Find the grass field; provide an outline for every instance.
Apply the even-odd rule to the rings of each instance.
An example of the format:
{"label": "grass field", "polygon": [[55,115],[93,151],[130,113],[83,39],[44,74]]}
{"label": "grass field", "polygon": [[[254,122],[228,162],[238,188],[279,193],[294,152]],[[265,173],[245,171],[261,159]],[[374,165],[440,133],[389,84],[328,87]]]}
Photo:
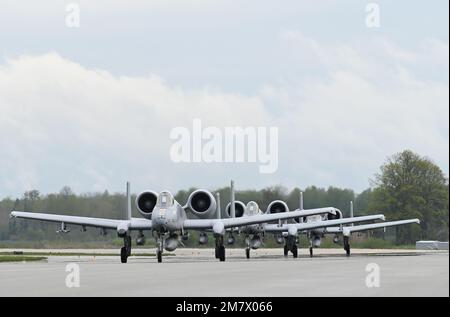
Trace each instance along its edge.
{"label": "grass field", "polygon": [[[24,256],[22,257],[31,256],[117,256],[121,254],[117,253],[112,253],[78,252],[22,252],[19,254],[14,254],[14,252],[0,252],[0,257],[4,256],[7,257],[17,257]],[[133,254],[132,252],[131,256],[143,256],[147,257],[156,256],[156,253],[139,253]],[[176,254],[166,253],[162,256],[174,256]]]}
{"label": "grass field", "polygon": [[39,261],[46,260],[47,258],[43,256],[31,256],[17,255],[7,254],[9,255],[0,254],[0,262],[19,262],[28,261]]}
{"label": "grass field", "polygon": [[[123,244],[122,239],[116,238],[105,241],[67,241],[63,240],[57,241],[52,240],[26,241],[0,241],[0,248],[7,248],[11,249],[15,248],[50,249],[108,249],[115,248],[119,249]],[[354,234],[350,241],[352,248],[377,249],[414,249],[416,245],[412,244],[402,245],[394,243],[391,239],[385,239],[373,237],[368,238],[364,235],[359,236]],[[182,241],[187,248],[214,248],[214,238],[210,237],[207,245],[199,245],[198,240],[198,233],[192,232],[188,241]],[[337,244],[332,241],[332,235],[327,235],[322,239],[321,248],[338,248],[342,247],[342,241]],[[281,247],[275,240],[270,233],[264,238],[264,248],[277,248]],[[132,249],[149,249],[153,251],[156,246],[154,240],[149,238],[144,246],[136,246],[133,239],[132,244]],[[232,246],[227,246],[227,248],[245,248],[243,236],[236,235],[236,243]],[[309,239],[304,235],[299,236],[299,247],[304,248],[309,247]],[[154,253],[145,253],[145,256],[154,255]],[[118,254],[109,254],[113,256]]]}

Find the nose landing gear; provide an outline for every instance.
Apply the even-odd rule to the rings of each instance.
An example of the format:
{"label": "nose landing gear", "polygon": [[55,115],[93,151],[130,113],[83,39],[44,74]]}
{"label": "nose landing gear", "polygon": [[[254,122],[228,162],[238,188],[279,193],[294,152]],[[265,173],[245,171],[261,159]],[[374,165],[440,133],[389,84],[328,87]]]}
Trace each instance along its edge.
{"label": "nose landing gear", "polygon": [[284,247],[284,256],[288,256],[288,252],[291,251],[293,258],[298,258],[298,248],[296,238],[295,236],[289,235],[286,239]]}
{"label": "nose landing gear", "polygon": [[158,263],[161,263],[162,261],[162,252],[161,250],[157,250],[157,259]]}
{"label": "nose landing gear", "polygon": [[221,262],[225,261],[225,248],[223,242],[223,236],[217,236],[215,240],[215,257],[219,259]]}
{"label": "nose landing gear", "polygon": [[121,263],[127,263],[127,259],[131,254],[131,238],[129,235],[125,235],[123,239],[124,239],[124,245],[121,249]]}
{"label": "nose landing gear", "polygon": [[160,263],[162,262],[162,257],[164,241],[163,237],[160,235],[158,235],[157,242],[157,248],[156,252],[157,258],[157,262]]}

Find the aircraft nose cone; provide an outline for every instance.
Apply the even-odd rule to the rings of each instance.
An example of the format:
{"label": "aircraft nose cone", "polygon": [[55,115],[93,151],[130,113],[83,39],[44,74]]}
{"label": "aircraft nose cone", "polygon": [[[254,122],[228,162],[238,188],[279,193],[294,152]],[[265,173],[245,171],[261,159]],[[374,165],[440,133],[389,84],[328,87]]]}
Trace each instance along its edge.
{"label": "aircraft nose cone", "polygon": [[157,218],[156,222],[158,223],[156,224],[163,225],[167,223],[167,220],[164,218]]}

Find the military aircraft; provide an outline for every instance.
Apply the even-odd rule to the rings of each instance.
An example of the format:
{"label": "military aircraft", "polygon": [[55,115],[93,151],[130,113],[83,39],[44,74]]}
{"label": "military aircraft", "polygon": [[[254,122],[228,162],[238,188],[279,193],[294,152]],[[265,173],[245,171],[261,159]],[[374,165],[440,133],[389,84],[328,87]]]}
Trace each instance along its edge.
{"label": "military aircraft", "polygon": [[67,224],[81,225],[83,231],[88,227],[96,227],[102,230],[109,229],[116,230],[118,236],[123,238],[124,245],[121,249],[121,262],[126,263],[128,258],[131,254],[131,231],[136,230],[140,232],[138,238],[142,243],[144,231],[151,231],[157,243],[157,261],[161,263],[163,250],[174,251],[179,245],[179,234],[185,236],[186,230],[211,231],[215,239],[215,252],[220,261],[225,261],[224,237],[227,229],[233,229],[248,225],[279,221],[325,213],[336,213],[335,208],[330,207],[295,211],[287,213],[267,214],[220,219],[215,216],[217,211],[217,203],[211,192],[201,189],[196,190],[190,194],[186,205],[180,205],[169,191],[161,191],[158,195],[155,191],[148,190],[141,193],[136,197],[136,206],[143,218],[131,218],[131,203],[130,184],[127,182],[127,203],[126,214],[123,220],[62,215],[43,213],[12,211],[10,217],[62,223],[59,232],[68,233]]}
{"label": "military aircraft", "polygon": [[[285,221],[279,220],[277,224],[269,223],[261,223],[242,226],[239,229],[233,228],[228,229],[229,235],[227,240],[228,244],[233,244],[235,240],[233,234],[236,231],[245,235],[246,249],[246,257],[250,259],[250,249],[257,249],[263,245],[263,238],[266,233],[274,233],[276,240],[279,244],[284,244],[284,255],[287,256],[290,250],[294,258],[298,258],[298,234],[306,234],[310,240],[310,256],[313,257],[313,248],[320,247],[321,239],[325,234],[334,234],[333,242],[338,243],[340,234],[343,236],[343,245],[348,257],[350,254],[350,247],[349,240],[353,232],[357,232],[408,224],[415,223],[420,223],[419,219],[411,219],[387,222],[375,223],[354,226],[353,224],[356,223],[380,220],[385,220],[384,215],[380,214],[353,217],[353,204],[351,201],[350,214],[350,218],[344,218],[342,213],[339,209],[329,207],[329,212],[307,216],[300,218],[294,218]],[[231,194],[230,203],[226,206],[225,215],[232,218],[246,216],[248,217],[267,214],[277,214],[290,212],[286,203],[281,200],[272,201],[268,206],[266,212],[261,211],[257,203],[251,200],[246,206],[242,201],[235,200],[234,183],[232,180],[230,190]],[[296,211],[303,210],[303,193],[300,191],[299,203],[299,207]],[[200,237],[200,244],[207,243],[207,237],[204,232]],[[351,224],[351,226],[342,226],[345,224]]]}
{"label": "military aircraft", "polygon": [[[385,220],[384,215],[380,214],[366,216],[346,218],[337,219],[323,220],[329,215],[325,214],[319,220],[306,223],[264,224],[256,224],[244,226],[238,230],[245,235],[246,247],[245,251],[247,258],[250,258],[250,250],[259,248],[262,244],[262,237],[267,233],[281,234],[285,243],[284,249],[285,251],[285,255],[287,255],[287,251],[291,251],[294,258],[298,258],[298,248],[297,244],[298,234],[308,230],[318,230],[338,225],[340,229],[345,224],[371,221],[378,220]],[[257,202],[251,201],[246,206],[244,214],[248,216],[262,214],[264,213],[259,208]],[[270,207],[267,212],[270,212]]]}
{"label": "military aircraft", "polygon": [[[353,223],[357,223],[352,219],[359,219],[363,221],[375,220],[375,218],[369,219],[373,216],[353,217],[353,203],[350,201],[350,218],[343,218],[343,214],[339,211],[335,214],[330,213],[321,215],[313,215],[301,218],[297,218],[293,220],[294,223],[285,223],[280,225],[268,224],[263,227],[266,232],[278,232],[276,239],[279,244],[284,243],[284,255],[287,256],[289,251],[296,255],[297,251],[296,240],[289,234],[289,230],[306,234],[310,241],[309,253],[312,258],[313,254],[313,248],[320,247],[322,237],[326,234],[334,234],[333,242],[339,243],[339,236],[343,235],[343,246],[347,256],[350,256],[351,250],[349,241],[352,233],[389,227],[415,223],[420,224],[420,219],[410,219],[377,223],[367,224],[354,226]],[[278,202],[281,206],[279,212],[285,212],[289,209],[283,201]],[[303,195],[300,191],[299,208],[295,211],[303,210]],[[349,226],[342,226],[342,224],[352,224]],[[376,216],[384,216],[382,215],[373,215]],[[268,211],[272,210],[268,207]],[[337,223],[340,227],[336,227]],[[344,222],[339,222],[340,219]]]}
{"label": "military aircraft", "polygon": [[[284,250],[286,256],[289,250],[292,252],[294,258],[298,258],[298,248],[297,246],[298,234],[307,230],[317,229],[339,225],[341,228],[343,224],[363,222],[377,220],[384,220],[384,215],[381,214],[350,218],[342,218],[342,212],[336,208],[328,207],[326,212],[301,218],[290,219],[294,223],[287,224],[286,220],[279,220],[277,225],[262,223],[242,226],[239,228],[227,228],[228,233],[227,244],[231,245],[235,243],[234,233],[236,232],[245,234],[246,250],[246,257],[250,259],[250,249],[257,249],[263,245],[263,239],[266,233],[275,233],[278,240],[281,239],[281,243],[285,242]],[[257,203],[252,201],[246,205],[241,201],[235,199],[234,181],[231,181],[230,190],[230,201],[225,209],[225,217],[231,218],[247,216],[250,217],[259,215],[284,213],[289,211],[287,204],[280,200],[272,201],[267,208],[266,212],[261,211]],[[206,244],[208,240],[207,232],[201,232],[199,236],[199,244]],[[310,219],[309,223],[297,224],[304,219]],[[217,193],[218,208],[220,205],[220,195]],[[217,218],[221,217],[220,207],[217,212]],[[303,202],[301,197],[301,206],[303,206]],[[315,219],[310,217],[316,216]]]}
{"label": "military aircraft", "polygon": [[[263,245],[263,238],[266,233],[273,233],[278,234],[285,242],[285,248],[292,252],[294,258],[298,258],[297,235],[303,230],[314,229],[350,223],[364,222],[381,219],[384,220],[384,216],[379,214],[349,219],[351,218],[342,219],[342,213],[339,209],[331,207],[326,207],[323,213],[318,213],[314,215],[324,220],[302,225],[301,227],[289,225],[286,227],[281,226],[283,221],[285,224],[287,220],[277,220],[279,225],[271,225],[267,223],[261,223],[242,226],[238,228],[233,227],[227,228],[228,235],[226,240],[228,245],[233,245],[235,241],[234,233],[245,234],[246,250],[246,257],[250,259],[250,249],[257,249]],[[224,217],[229,218],[252,217],[267,214],[277,214],[289,211],[286,203],[280,200],[276,200],[270,203],[265,213],[260,210],[258,204],[252,201],[245,205],[241,200],[235,200],[234,182],[232,179],[230,187],[230,202],[226,205]],[[207,233],[212,230],[200,231],[199,238],[199,244],[203,245],[208,243],[208,237]],[[217,192],[217,211],[216,216],[219,220],[222,216],[220,209],[220,196]],[[216,258],[219,257],[216,251]],[[289,220],[294,221],[294,219]]]}

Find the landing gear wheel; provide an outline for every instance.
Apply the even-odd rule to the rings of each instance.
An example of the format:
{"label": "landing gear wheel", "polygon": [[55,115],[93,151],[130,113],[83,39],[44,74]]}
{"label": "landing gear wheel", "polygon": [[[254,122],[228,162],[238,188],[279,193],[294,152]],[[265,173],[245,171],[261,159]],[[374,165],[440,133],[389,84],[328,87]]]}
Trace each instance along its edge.
{"label": "landing gear wheel", "polygon": [[127,251],[125,247],[122,247],[121,250],[121,263],[127,263],[127,257],[128,259]]}
{"label": "landing gear wheel", "polygon": [[313,257],[313,247],[310,247],[309,249],[310,257]]}
{"label": "landing gear wheel", "polygon": [[223,245],[219,247],[219,258],[221,262],[225,261],[225,248]]}
{"label": "landing gear wheel", "polygon": [[157,253],[157,262],[160,263],[162,262],[162,251],[158,250]]}
{"label": "landing gear wheel", "polygon": [[127,256],[130,256],[131,254],[131,238],[130,236],[126,236],[124,239],[125,245]]}
{"label": "landing gear wheel", "polygon": [[284,255],[285,257],[288,256],[288,251],[289,251],[287,246],[285,243],[284,248]]}
{"label": "landing gear wheel", "polygon": [[245,252],[246,250],[246,258],[249,259],[250,257],[250,249],[248,248],[246,248]]}
{"label": "landing gear wheel", "polygon": [[348,244],[345,249],[346,253],[346,256],[349,257],[351,253],[350,249],[350,245]]}
{"label": "landing gear wheel", "polygon": [[351,247],[350,249],[349,239],[348,237],[344,237],[344,249],[346,252],[346,256],[349,257],[351,252],[350,253]]}
{"label": "landing gear wheel", "polygon": [[215,249],[215,257],[217,260],[220,256],[218,255],[220,254],[219,247],[216,246]]}
{"label": "landing gear wheel", "polygon": [[298,249],[297,245],[294,244],[291,251],[293,255],[293,258],[297,258],[298,256]]}

